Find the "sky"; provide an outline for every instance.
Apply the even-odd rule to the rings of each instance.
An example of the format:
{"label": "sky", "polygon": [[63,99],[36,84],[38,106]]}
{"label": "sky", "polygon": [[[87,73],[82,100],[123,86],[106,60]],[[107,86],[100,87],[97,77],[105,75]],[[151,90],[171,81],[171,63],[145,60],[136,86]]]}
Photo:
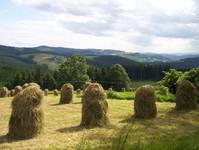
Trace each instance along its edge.
{"label": "sky", "polygon": [[83,48],[112,49],[121,50],[132,52],[174,53],[199,53],[199,0],[0,0],[0,44],[5,45],[23,47],[33,47],[43,45],[64,47]]}

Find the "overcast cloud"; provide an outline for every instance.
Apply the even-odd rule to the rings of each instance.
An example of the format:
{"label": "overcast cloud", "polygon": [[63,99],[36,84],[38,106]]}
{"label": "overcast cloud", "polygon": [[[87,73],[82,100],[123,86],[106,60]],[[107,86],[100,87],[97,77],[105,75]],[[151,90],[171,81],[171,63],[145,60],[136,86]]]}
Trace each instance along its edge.
{"label": "overcast cloud", "polygon": [[[82,0],[17,0],[12,0],[12,4],[18,7],[24,7],[32,9],[40,14],[40,19],[23,19],[17,20],[15,25],[1,26],[0,33],[0,39],[3,43],[10,44],[14,44],[17,46],[30,46],[42,44],[46,44],[54,46],[76,47],[83,48],[100,48],[119,49],[133,52],[137,51],[142,52],[175,53],[185,53],[198,52],[199,34],[199,0]],[[16,38],[8,36],[13,33]]]}

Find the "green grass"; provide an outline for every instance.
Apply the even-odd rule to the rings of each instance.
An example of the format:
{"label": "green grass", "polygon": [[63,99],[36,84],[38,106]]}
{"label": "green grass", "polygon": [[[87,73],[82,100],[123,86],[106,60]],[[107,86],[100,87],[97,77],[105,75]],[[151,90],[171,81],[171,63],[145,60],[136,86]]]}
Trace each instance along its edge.
{"label": "green grass", "polygon": [[107,91],[107,94],[108,98],[112,99],[127,100],[133,100],[135,97],[135,93],[133,92],[121,92],[111,91]]}
{"label": "green grass", "polygon": [[[86,129],[80,127],[82,106],[80,98],[74,96],[74,100],[73,104],[59,105],[59,100],[60,96],[54,96],[51,94],[44,98],[44,103],[45,121],[44,132],[39,136],[33,139],[17,141],[8,141],[5,136],[8,132],[8,124],[11,112],[11,108],[10,106],[12,98],[0,98],[0,149],[4,150],[26,150],[28,149],[39,150],[96,150],[100,149],[112,150],[116,147],[125,150],[135,149],[138,150],[168,150],[170,144],[174,148],[170,150],[181,150],[181,148],[186,148],[186,150],[196,150],[191,148],[193,146],[198,148],[197,144],[199,132],[199,109],[194,111],[184,112],[180,112],[174,111],[175,105],[174,103],[161,103],[157,102],[158,115],[157,118],[148,120],[142,119],[136,119],[132,118],[134,112],[133,107],[133,101],[123,100],[108,99],[108,103],[109,107],[108,114],[111,124],[103,128],[96,128]],[[178,146],[182,146],[179,149]]]}

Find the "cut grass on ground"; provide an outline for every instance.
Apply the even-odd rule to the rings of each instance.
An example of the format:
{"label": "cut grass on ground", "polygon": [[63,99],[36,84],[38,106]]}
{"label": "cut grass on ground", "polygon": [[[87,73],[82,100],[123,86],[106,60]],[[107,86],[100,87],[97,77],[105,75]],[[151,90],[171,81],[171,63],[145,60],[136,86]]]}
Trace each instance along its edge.
{"label": "cut grass on ground", "polygon": [[[8,141],[5,136],[8,131],[8,123],[11,112],[10,102],[11,104],[11,98],[0,98],[0,149],[5,150],[25,150],[29,149],[38,150],[63,150],[80,149],[78,150],[87,149],[103,149],[109,147],[113,147],[115,139],[117,142],[120,133],[124,133],[124,138],[126,129],[129,131],[126,144],[124,149],[135,147],[138,143],[142,143],[143,147],[152,142],[161,143],[165,139],[171,143],[174,141],[179,142],[180,137],[192,138],[193,135],[199,135],[199,110],[186,112],[177,112],[173,111],[175,104],[173,103],[157,103],[158,113],[157,118],[150,120],[138,120],[132,119],[133,111],[133,101],[121,100],[108,100],[109,106],[109,111],[110,125],[105,128],[100,128],[84,129],[79,126],[81,119],[81,107],[80,98],[75,98],[74,104],[58,105],[59,100],[59,96],[54,96],[50,95],[44,99],[45,119],[45,123],[44,132],[38,137],[30,140],[12,141]],[[187,139],[184,143],[189,142]],[[145,148],[140,147],[140,150]]]}

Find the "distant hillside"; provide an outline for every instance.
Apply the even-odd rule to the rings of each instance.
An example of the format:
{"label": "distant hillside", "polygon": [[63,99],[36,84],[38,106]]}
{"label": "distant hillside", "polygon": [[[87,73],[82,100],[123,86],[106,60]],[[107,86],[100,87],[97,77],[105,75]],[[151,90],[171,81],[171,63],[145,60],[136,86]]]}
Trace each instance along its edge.
{"label": "distant hillside", "polygon": [[135,65],[140,63],[163,64],[169,65],[176,68],[183,69],[191,68],[199,66],[199,57],[192,58],[195,56],[193,55],[186,55],[188,56],[183,55],[179,56],[175,55],[165,55],[149,53],[148,54],[136,53],[129,53],[122,51],[113,50],[91,49],[77,49],[71,48],[53,47],[43,46],[32,48],[23,48],[4,46],[0,45],[0,66],[28,67],[32,67],[36,65],[41,65],[46,68],[52,69],[52,70],[56,69],[61,62],[63,62],[64,58],[73,55],[82,55],[86,57],[89,64],[92,64],[102,66],[109,66],[118,63],[127,66]]}
{"label": "distant hillside", "polygon": [[193,58],[189,58],[183,59],[169,64],[172,66],[172,67],[180,69],[191,69],[189,68],[199,67],[199,57],[195,57]]}

